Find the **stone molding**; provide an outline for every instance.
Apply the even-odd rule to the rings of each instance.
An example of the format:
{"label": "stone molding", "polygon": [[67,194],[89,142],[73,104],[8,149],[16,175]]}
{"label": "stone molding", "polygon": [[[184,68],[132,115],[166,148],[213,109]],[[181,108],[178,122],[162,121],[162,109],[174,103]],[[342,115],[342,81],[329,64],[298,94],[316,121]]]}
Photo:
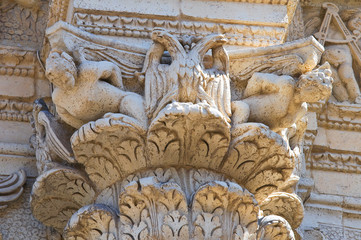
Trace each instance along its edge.
{"label": "stone molding", "polygon": [[33,108],[33,104],[25,102],[16,101],[8,100],[0,100],[0,120],[15,121],[26,122],[30,122],[30,120]]}
{"label": "stone molding", "polygon": [[284,28],[280,27],[258,26],[207,22],[191,21],[184,21],[180,22],[176,20],[150,19],[147,15],[143,18],[139,17],[121,16],[108,15],[102,11],[100,14],[93,13],[81,12],[78,11],[74,13],[73,21],[75,25],[81,29],[94,34],[102,35],[119,36],[139,38],[146,38],[150,39],[153,28],[158,27],[165,28],[171,33],[177,36],[186,34],[194,36],[202,37],[206,36],[209,32],[213,32],[224,33],[230,45],[237,45],[257,47],[275,45],[282,43],[282,38],[285,33]]}
{"label": "stone molding", "polygon": [[307,168],[312,169],[316,169],[328,171],[332,171],[348,173],[360,173],[361,169],[361,155],[356,152],[345,152],[343,153],[339,152],[335,152],[330,149],[325,150],[321,153],[315,152],[311,154],[311,157],[306,163]]}

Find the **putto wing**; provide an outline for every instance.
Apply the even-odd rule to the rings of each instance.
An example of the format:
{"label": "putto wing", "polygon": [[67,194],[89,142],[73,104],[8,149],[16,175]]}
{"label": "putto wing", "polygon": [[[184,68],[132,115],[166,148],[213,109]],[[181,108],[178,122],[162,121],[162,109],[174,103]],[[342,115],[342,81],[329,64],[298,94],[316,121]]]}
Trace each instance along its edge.
{"label": "putto wing", "polygon": [[122,76],[125,80],[125,87],[129,89],[135,89],[134,84],[138,85],[137,80],[136,73],[141,71],[144,61],[147,49],[127,44],[120,41],[116,41],[92,34],[75,27],[65,22],[59,21],[47,30],[46,34],[49,40],[52,50],[58,50],[65,51],[70,54],[73,54],[75,61],[80,62],[86,60],[101,61],[103,60],[112,62],[120,68],[122,72]]}
{"label": "putto wing", "polygon": [[279,75],[289,75],[293,77],[297,77],[315,68],[319,61],[324,50],[323,46],[313,37],[309,37],[280,45],[253,49],[240,49],[232,50],[228,52],[230,60],[230,76],[234,87],[236,91],[242,92],[243,88],[247,85],[247,82],[255,72],[272,73]]}
{"label": "putto wing", "polygon": [[81,57],[87,60],[94,61],[108,61],[113,63],[117,65],[121,70],[123,78],[130,79],[134,78],[135,72],[140,72],[142,67],[142,63],[138,63],[129,58],[130,53],[120,50],[108,47],[102,47],[98,48],[94,46],[95,47],[88,47],[82,48],[80,53]]}

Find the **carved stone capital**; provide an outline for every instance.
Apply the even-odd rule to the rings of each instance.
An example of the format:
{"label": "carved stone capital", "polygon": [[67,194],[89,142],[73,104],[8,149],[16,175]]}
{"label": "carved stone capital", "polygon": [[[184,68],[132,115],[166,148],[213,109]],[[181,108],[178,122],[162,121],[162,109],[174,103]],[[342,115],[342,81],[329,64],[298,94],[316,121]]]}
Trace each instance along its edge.
{"label": "carved stone capital", "polygon": [[[46,75],[55,87],[52,97],[59,119],[39,105],[34,111],[35,145],[41,173],[33,188],[31,203],[33,214],[46,225],[55,228],[66,239],[272,239],[295,239],[294,230],[301,224],[303,217],[302,200],[294,193],[298,180],[298,168],[301,163],[306,122],[303,118],[307,110],[307,102],[325,101],[329,97],[332,81],[328,64],[314,70],[324,49],[312,38],[250,52],[228,52],[225,47],[227,40],[222,34],[213,34],[203,37],[176,36],[163,29],[154,29],[151,35],[152,43],[148,50],[133,48],[128,44],[112,41],[83,31],[64,23],[57,23],[47,31],[52,50],[47,60]],[[277,66],[261,64],[265,61],[277,62]],[[231,92],[231,85],[235,86],[236,91]]]}

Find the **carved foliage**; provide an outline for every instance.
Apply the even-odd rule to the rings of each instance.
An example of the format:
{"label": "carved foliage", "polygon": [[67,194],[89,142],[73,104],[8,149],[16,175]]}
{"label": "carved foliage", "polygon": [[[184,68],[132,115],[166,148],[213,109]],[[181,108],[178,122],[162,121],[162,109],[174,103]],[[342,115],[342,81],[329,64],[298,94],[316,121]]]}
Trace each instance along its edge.
{"label": "carved foliage", "polygon": [[252,193],[253,193],[258,201],[261,201],[272,192],[277,190],[292,174],[294,163],[291,153],[286,143],[281,136],[269,130],[269,128],[262,124],[247,123],[239,125],[232,133],[233,137],[230,146],[229,154],[222,168],[222,171],[237,179],[241,183]]}
{"label": "carved foliage", "polygon": [[99,239],[110,240],[115,240],[117,235],[117,231],[115,223],[116,213],[110,208],[105,205],[96,204],[94,205],[86,206],[82,208],[70,219],[68,224],[64,233],[64,238],[70,240],[95,240]]}
{"label": "carved foliage", "polygon": [[64,228],[71,216],[80,208],[91,203],[93,200],[95,193],[87,178],[78,170],[65,168],[55,168],[46,172],[38,177],[32,189],[31,204],[32,211],[35,217],[47,226],[51,226],[61,232]]}
{"label": "carved foliage", "polygon": [[0,40],[5,41],[7,45],[13,45],[15,46],[19,43],[26,43],[26,46],[37,46],[42,40],[46,24],[46,16],[48,1],[44,0],[26,1],[18,1],[4,0],[0,7],[0,24],[3,26],[0,30]]}
{"label": "carved foliage", "polygon": [[270,195],[260,204],[260,208],[264,211],[264,215],[277,215],[282,217],[286,219],[287,221],[292,227],[294,229],[298,228],[301,223],[303,219],[304,211],[302,203],[300,198],[296,194],[292,194],[283,192],[277,192]]}
{"label": "carved foliage", "polygon": [[146,163],[144,155],[144,139],[145,131],[138,122],[134,119],[121,114],[111,114],[106,117],[82,126],[77,132],[75,132],[71,139],[77,162],[83,164],[89,177],[95,184],[97,189],[101,190],[107,187],[138,169],[146,168]]}
{"label": "carved foliage", "polygon": [[196,193],[194,197],[192,206],[194,226],[194,233],[195,239],[241,239],[255,239],[256,234],[259,209],[252,195],[237,184],[230,182],[223,182],[217,181],[215,182],[211,182],[201,187]]}
{"label": "carved foliage", "polygon": [[258,239],[267,240],[275,240],[273,239],[282,240],[295,240],[295,237],[293,232],[290,226],[284,218],[278,216],[272,215],[263,218],[260,222],[260,229],[258,233]]}
{"label": "carved foliage", "polygon": [[159,182],[162,176],[141,178],[124,186],[119,195],[119,205],[115,208],[119,209],[119,217],[114,213],[117,212],[102,204],[96,204],[82,208],[71,218],[65,230],[65,239],[182,239],[223,239],[254,240],[261,235],[265,239],[277,239],[274,237],[282,237],[279,239],[294,239],[292,230],[284,218],[272,215],[262,218],[260,210],[252,194],[237,184],[226,181],[212,181],[203,185],[194,192],[190,193],[192,200],[187,202],[187,198],[181,186],[173,181]]}
{"label": "carved foliage", "polygon": [[[302,204],[294,195],[278,193],[282,191],[292,191],[291,186],[299,179],[291,178],[294,167],[294,157],[286,141],[263,124],[251,123],[239,124],[231,128],[228,122],[229,113],[215,103],[228,93],[228,57],[222,46],[222,36],[211,36],[200,41],[188,50],[174,37],[163,31],[155,31],[154,44],[155,52],[149,51],[146,58],[151,66],[145,69],[145,81],[153,91],[163,91],[154,98],[147,96],[157,110],[148,112],[149,127],[126,115],[108,112],[103,118],[82,125],[71,137],[71,145],[75,157],[66,159],[71,166],[83,166],[87,177],[76,169],[57,168],[46,172],[39,177],[34,185],[32,205],[33,213],[39,220],[61,232],[69,218],[73,215],[65,230],[65,239],[236,239],[293,239],[292,229],[285,219],[289,220],[293,227],[297,227],[302,219],[292,214],[302,214]],[[202,59],[212,38],[220,42],[212,50],[214,60],[212,69],[202,69]],[[74,45],[70,44],[60,32],[49,37],[54,46],[59,39],[69,45],[68,50],[79,47],[81,40]],[[300,62],[302,69],[296,64],[297,75],[316,64],[309,55],[304,57],[309,61]],[[159,61],[166,48],[172,56],[172,63],[166,67]],[[175,81],[170,88],[152,88],[153,84],[161,84],[170,77]],[[95,49],[93,55],[88,51],[84,56],[100,57]],[[295,46],[284,47],[293,56]],[[267,216],[262,219],[258,201]],[[317,49],[312,39],[305,45]],[[149,73],[164,75],[148,79]],[[173,89],[175,96],[167,98],[164,94],[173,94]],[[156,167],[165,167],[165,169],[150,170]],[[278,214],[285,218],[275,217],[270,214]],[[94,202],[98,204],[80,208]],[[227,177],[231,177],[233,181],[226,181]],[[222,173],[215,175],[212,170]],[[62,158],[61,152],[55,152]]]}
{"label": "carved foliage", "polygon": [[227,151],[230,138],[229,125],[218,111],[207,104],[199,104],[195,105],[187,103],[174,103],[167,106],[150,125],[148,133],[147,144],[148,155],[150,159],[151,165],[155,166],[178,165],[190,165],[196,167],[203,167],[215,169],[217,168]]}
{"label": "carved foliage", "polygon": [[187,214],[188,212],[186,198],[178,184],[172,183],[167,183],[161,184],[155,182],[155,178],[144,178],[139,180],[139,182],[132,182],[126,187],[125,192],[121,194],[119,200],[120,222],[124,227],[122,232],[121,239],[142,239],[146,236],[157,239],[162,239],[162,236],[172,239],[177,239],[177,236],[183,236],[186,240],[188,237],[188,225]]}

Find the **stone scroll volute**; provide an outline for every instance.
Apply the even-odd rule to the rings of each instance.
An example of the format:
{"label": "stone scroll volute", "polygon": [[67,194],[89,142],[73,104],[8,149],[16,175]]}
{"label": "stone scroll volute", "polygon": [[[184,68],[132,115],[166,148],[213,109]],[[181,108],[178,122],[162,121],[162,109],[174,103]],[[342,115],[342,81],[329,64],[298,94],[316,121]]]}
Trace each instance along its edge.
{"label": "stone scroll volute", "polygon": [[[304,125],[300,124],[306,112],[305,103],[328,99],[331,92],[330,70],[327,64],[317,68],[323,49],[314,39],[305,39],[287,44],[251,52],[240,49],[229,53],[226,49],[227,38],[220,34],[189,38],[176,37],[163,29],[153,29],[150,49],[140,49],[121,42],[111,42],[107,39],[87,33],[63,22],[58,22],[46,31],[52,49],[46,61],[46,75],[55,87],[52,97],[58,117],[54,116],[44,106],[34,113],[39,167],[41,172],[33,188],[31,204],[34,216],[46,225],[54,228],[66,239],[271,239],[295,239],[294,233],[304,217],[302,202],[294,192],[298,179],[295,169],[300,157],[294,151],[303,137]],[[260,67],[263,61],[273,61],[276,65]],[[287,65],[282,56],[295,61]],[[282,114],[283,118],[274,119],[274,113]],[[252,63],[255,68],[244,64],[239,61]],[[311,49],[310,54],[305,54],[304,48]],[[270,103],[279,108],[270,109]]]}

